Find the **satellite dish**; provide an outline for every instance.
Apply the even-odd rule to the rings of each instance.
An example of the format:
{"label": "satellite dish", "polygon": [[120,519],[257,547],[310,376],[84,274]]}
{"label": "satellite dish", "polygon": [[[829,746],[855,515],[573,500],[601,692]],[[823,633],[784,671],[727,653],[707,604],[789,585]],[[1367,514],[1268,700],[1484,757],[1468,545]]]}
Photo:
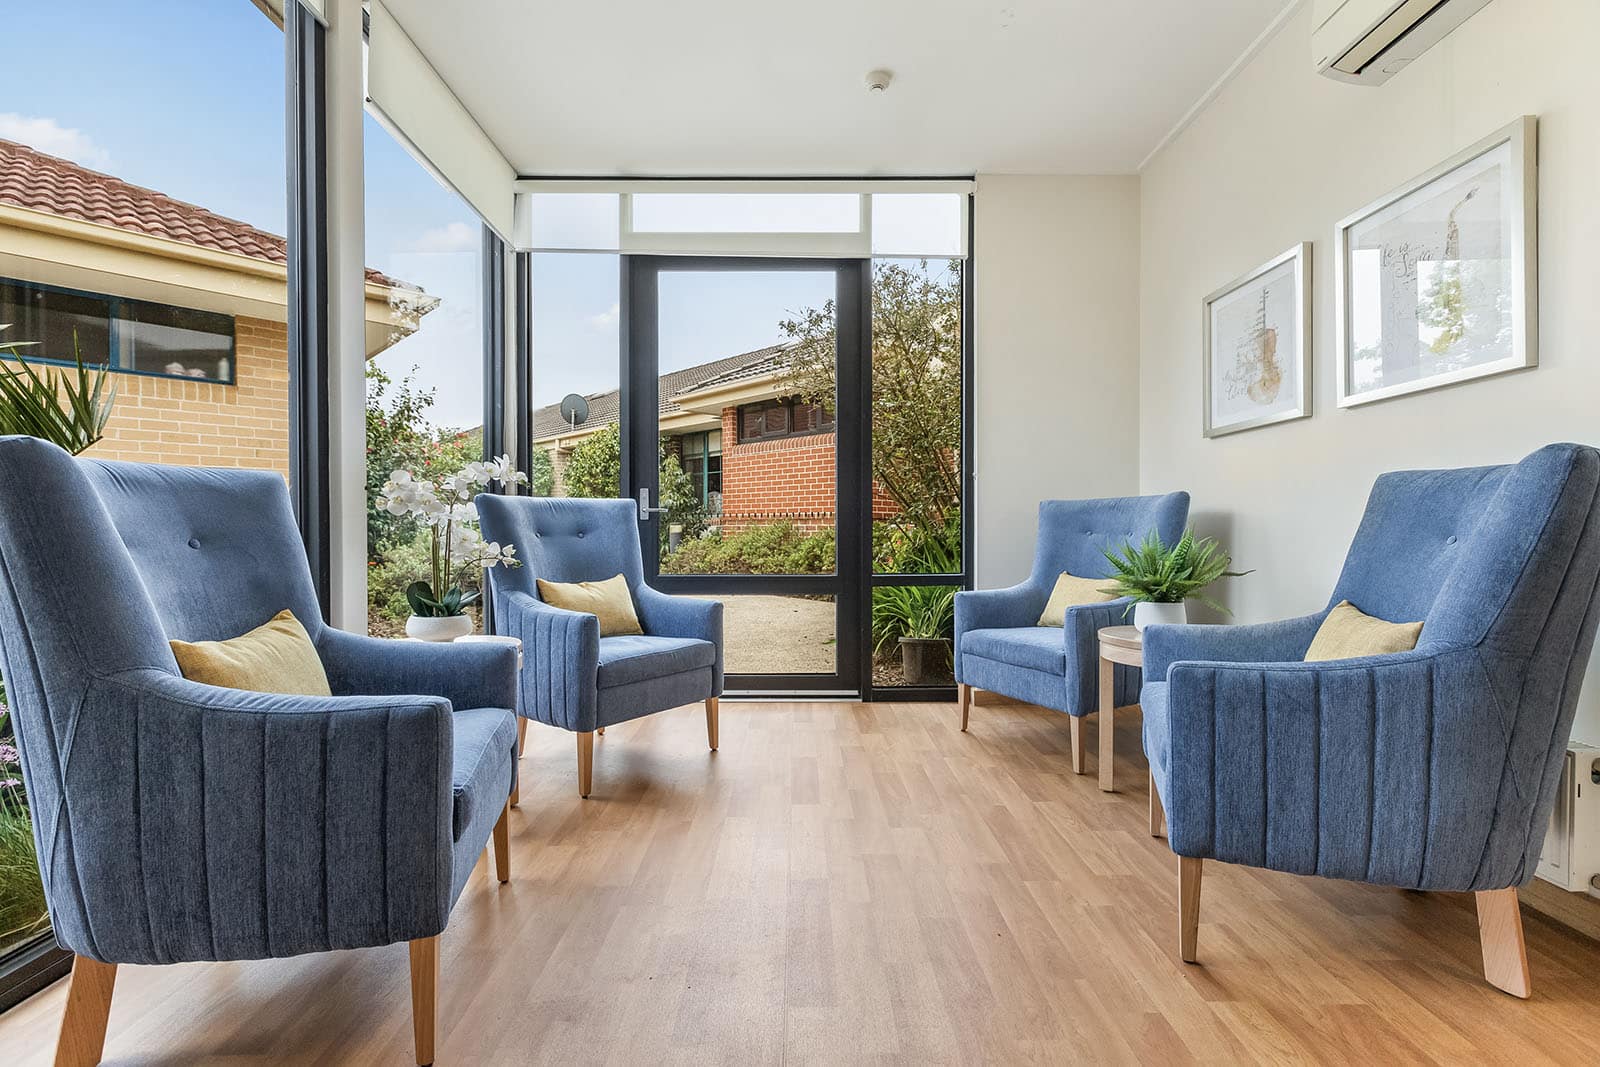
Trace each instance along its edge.
{"label": "satellite dish", "polygon": [[568,423],[573,428],[587,421],[590,413],[588,402],[581,394],[569,394],[561,400],[559,407],[560,414]]}

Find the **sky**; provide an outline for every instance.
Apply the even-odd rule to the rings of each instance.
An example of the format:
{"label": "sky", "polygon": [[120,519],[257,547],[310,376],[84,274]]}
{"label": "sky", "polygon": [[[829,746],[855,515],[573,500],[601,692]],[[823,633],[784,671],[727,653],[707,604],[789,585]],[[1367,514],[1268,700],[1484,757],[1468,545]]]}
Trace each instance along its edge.
{"label": "sky", "polygon": [[[285,232],[284,57],[282,34],[249,0],[74,0],[64,3],[7,5],[5,90],[0,95],[0,138],[16,140],[278,234]],[[366,263],[442,299],[418,332],[378,356],[379,366],[399,377],[414,372],[418,385],[435,390],[434,422],[440,426],[471,427],[481,423],[482,379],[480,254],[481,224],[475,214],[412,158],[369,115],[366,132]],[[619,256],[543,253],[533,258],[535,405],[555,404],[568,392],[593,393],[618,387]],[[783,339],[777,322],[830,297],[831,276],[756,273],[688,275],[664,285],[661,313],[662,372],[759,348]]]}

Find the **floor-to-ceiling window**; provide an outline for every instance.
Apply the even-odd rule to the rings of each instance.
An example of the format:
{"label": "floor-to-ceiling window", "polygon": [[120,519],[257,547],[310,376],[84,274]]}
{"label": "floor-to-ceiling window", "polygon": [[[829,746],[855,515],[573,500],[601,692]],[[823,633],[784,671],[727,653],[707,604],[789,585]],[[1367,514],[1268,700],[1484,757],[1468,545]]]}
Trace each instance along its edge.
{"label": "floor-to-ceiling window", "polygon": [[[285,46],[282,31],[250,0],[156,5],[84,0],[69,4],[16,5],[5,16],[5,87],[0,103],[0,373],[18,373],[23,363],[47,375],[77,362],[105,368],[116,388],[110,419],[88,456],[176,464],[290,470],[286,306]],[[4,708],[0,708],[0,1004],[36,976],[53,948],[36,858],[23,757]]]}
{"label": "floor-to-ceiling window", "polygon": [[[470,207],[419,163],[375,118],[368,116],[365,128],[365,217],[369,303],[367,394],[368,573],[369,631],[378,636],[399,636],[410,613],[405,588],[429,573],[429,535],[414,518],[395,515],[376,505],[382,486],[395,470],[435,483],[483,456],[483,225]],[[465,592],[476,592],[482,574],[467,566],[459,570]],[[381,305],[373,300],[374,285],[382,295]]]}
{"label": "floor-to-ceiling window", "polygon": [[[658,184],[639,192],[568,192],[552,181],[533,194],[533,447],[535,492],[587,496],[653,494],[647,551],[659,584],[687,594],[693,577],[729,607],[729,674],[803,688],[794,676],[837,668],[841,641],[861,643],[850,659],[860,670],[836,683],[885,696],[931,695],[952,685],[953,594],[970,583],[968,411],[969,200],[964,192],[902,186],[882,192],[678,192]],[[872,339],[859,380],[842,380],[837,345],[839,303],[831,262],[864,264],[862,336]],[[798,587],[823,576],[837,577],[860,605],[861,617],[840,620],[835,592]],[[619,294],[616,278],[638,278],[626,265],[649,255],[660,259],[640,293]],[[794,592],[773,587],[734,594],[737,575],[797,578]],[[628,376],[617,371],[619,351],[638,391],[649,388],[657,403],[628,410]],[[870,546],[859,558],[838,549],[841,522]],[[763,269],[776,258],[816,259],[817,271]],[[638,450],[630,479],[623,444],[631,425]],[[648,381],[637,377],[642,343],[650,347]],[[697,253],[708,267],[686,270],[682,259]],[[858,443],[842,455],[843,441],[859,429]],[[845,499],[841,474],[857,478]]]}

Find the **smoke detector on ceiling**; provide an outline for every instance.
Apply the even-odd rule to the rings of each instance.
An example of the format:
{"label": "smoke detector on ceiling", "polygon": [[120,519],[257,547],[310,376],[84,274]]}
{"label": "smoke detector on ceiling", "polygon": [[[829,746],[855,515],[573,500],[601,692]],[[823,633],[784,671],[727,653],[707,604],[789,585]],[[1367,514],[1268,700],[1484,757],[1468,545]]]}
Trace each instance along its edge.
{"label": "smoke detector on ceiling", "polygon": [[886,70],[880,69],[869,72],[866,77],[866,84],[869,90],[874,93],[881,93],[886,91],[893,79],[893,72]]}

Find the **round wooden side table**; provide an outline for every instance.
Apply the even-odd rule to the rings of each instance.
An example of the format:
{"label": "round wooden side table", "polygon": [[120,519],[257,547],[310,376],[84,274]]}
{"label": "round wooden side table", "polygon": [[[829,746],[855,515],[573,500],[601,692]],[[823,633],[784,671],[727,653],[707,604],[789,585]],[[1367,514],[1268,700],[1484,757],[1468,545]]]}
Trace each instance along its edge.
{"label": "round wooden side table", "polygon": [[1098,779],[1100,790],[1113,791],[1113,765],[1115,694],[1115,664],[1142,668],[1142,634],[1134,625],[1105,627],[1098,631],[1099,649],[1098,730]]}

